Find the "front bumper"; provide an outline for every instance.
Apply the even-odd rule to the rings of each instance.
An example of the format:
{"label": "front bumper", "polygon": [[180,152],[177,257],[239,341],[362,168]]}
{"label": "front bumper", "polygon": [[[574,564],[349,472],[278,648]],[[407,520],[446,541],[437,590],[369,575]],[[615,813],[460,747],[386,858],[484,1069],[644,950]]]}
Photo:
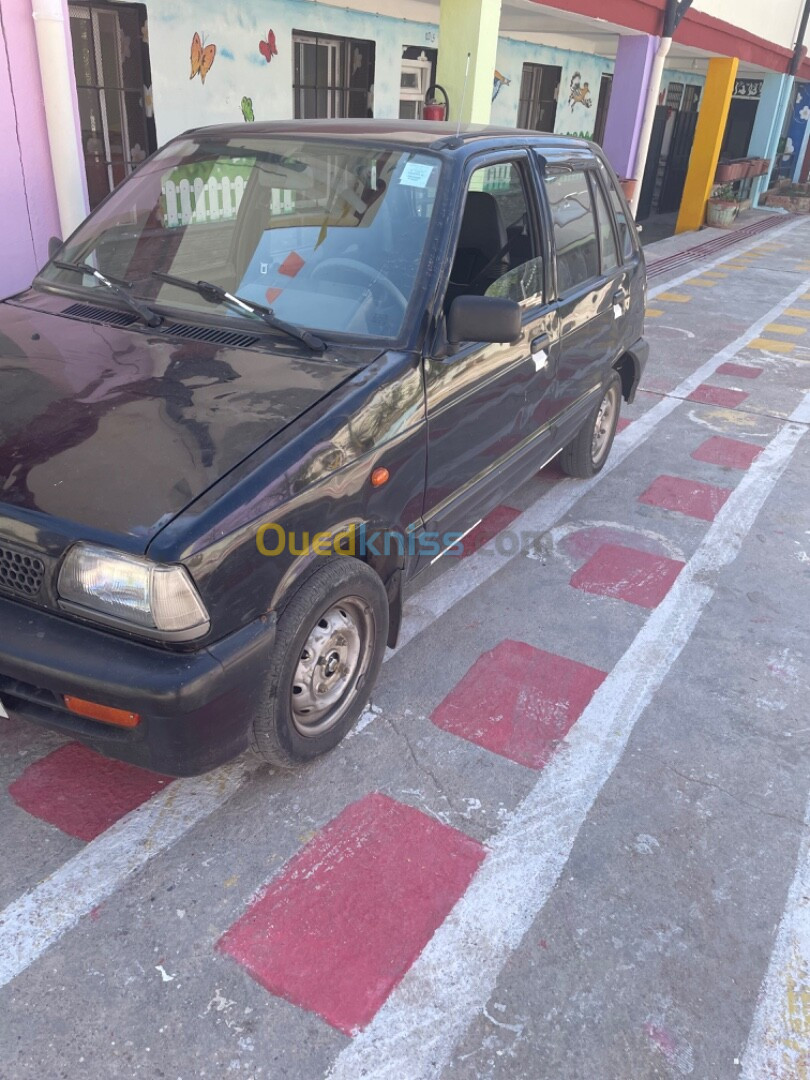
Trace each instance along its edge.
{"label": "front bumper", "polygon": [[[252,722],[275,637],[275,617],[269,614],[218,642],[194,652],[173,652],[128,639],[5,599],[0,599],[0,699],[10,714],[65,733],[109,755],[159,772],[180,776],[201,774],[238,755],[248,746]],[[134,730],[119,729],[69,713],[62,702],[65,694],[140,714],[141,722]]]}

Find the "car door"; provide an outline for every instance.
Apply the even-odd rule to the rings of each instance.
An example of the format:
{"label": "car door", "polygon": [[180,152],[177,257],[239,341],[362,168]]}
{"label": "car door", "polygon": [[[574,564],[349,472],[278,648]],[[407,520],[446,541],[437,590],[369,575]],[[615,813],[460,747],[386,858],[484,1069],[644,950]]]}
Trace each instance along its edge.
{"label": "car door", "polygon": [[515,299],[521,307],[523,334],[518,344],[463,343],[447,357],[430,357],[424,362],[428,425],[428,455],[423,528],[439,540],[439,549],[446,547],[445,534],[466,532],[524,476],[544,465],[544,449],[552,443],[551,404],[545,411],[542,403],[552,395],[559,334],[555,307],[546,300],[547,239],[542,235],[538,205],[527,151],[479,159],[469,169],[445,302],[445,314],[458,296],[479,295]]}
{"label": "car door", "polygon": [[557,425],[561,435],[574,434],[595,400],[606,374],[616,355],[620,338],[619,325],[626,310],[627,296],[621,285],[623,272],[620,268],[612,222],[606,206],[602,207],[607,215],[606,228],[603,232],[599,199],[603,197],[597,178],[595,159],[545,165],[544,180],[551,216],[554,241],[554,263],[560,332],[560,358],[555,390]]}

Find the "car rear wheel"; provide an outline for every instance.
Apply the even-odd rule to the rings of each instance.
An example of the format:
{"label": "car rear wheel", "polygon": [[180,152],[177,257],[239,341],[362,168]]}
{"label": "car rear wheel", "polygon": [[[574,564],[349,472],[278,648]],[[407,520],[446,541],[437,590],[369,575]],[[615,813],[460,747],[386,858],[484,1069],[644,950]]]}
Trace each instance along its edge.
{"label": "car rear wheel", "polygon": [[560,466],[567,475],[577,478],[588,479],[598,474],[604,468],[614,441],[621,409],[621,379],[614,371],[606,384],[601,398],[576,436],[564,449],[560,457]]}
{"label": "car rear wheel", "polygon": [[277,634],[259,710],[253,724],[253,744],[256,751],[272,765],[288,769],[317,757],[334,748],[353,726],[367,702],[382,663],[388,631],[388,603],[385,589],[378,575],[365,564],[346,556],[326,561],[293,596],[279,617]]}

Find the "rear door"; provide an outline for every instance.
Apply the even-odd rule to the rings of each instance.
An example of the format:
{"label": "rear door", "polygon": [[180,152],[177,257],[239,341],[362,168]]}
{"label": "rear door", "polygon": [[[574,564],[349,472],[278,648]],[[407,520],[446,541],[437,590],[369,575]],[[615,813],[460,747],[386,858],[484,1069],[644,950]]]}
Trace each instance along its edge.
{"label": "rear door", "polygon": [[573,432],[592,406],[619,348],[621,322],[629,299],[622,286],[624,272],[620,266],[615,229],[598,179],[596,159],[589,157],[569,162],[547,164],[544,175],[544,182],[551,215],[555,254],[554,261],[560,332],[560,359],[555,391],[555,402],[558,426],[563,435]]}

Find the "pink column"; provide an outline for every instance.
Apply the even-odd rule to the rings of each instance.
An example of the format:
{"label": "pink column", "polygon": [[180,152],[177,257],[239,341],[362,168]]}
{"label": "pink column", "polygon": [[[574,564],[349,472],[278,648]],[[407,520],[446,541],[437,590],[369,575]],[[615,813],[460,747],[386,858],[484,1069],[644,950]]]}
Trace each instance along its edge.
{"label": "pink column", "polygon": [[652,65],[657,51],[659,38],[648,35],[629,35],[620,37],[611,96],[606,125],[603,147],[619,178],[640,179],[634,174],[639,138],[644,116],[646,97]]}

